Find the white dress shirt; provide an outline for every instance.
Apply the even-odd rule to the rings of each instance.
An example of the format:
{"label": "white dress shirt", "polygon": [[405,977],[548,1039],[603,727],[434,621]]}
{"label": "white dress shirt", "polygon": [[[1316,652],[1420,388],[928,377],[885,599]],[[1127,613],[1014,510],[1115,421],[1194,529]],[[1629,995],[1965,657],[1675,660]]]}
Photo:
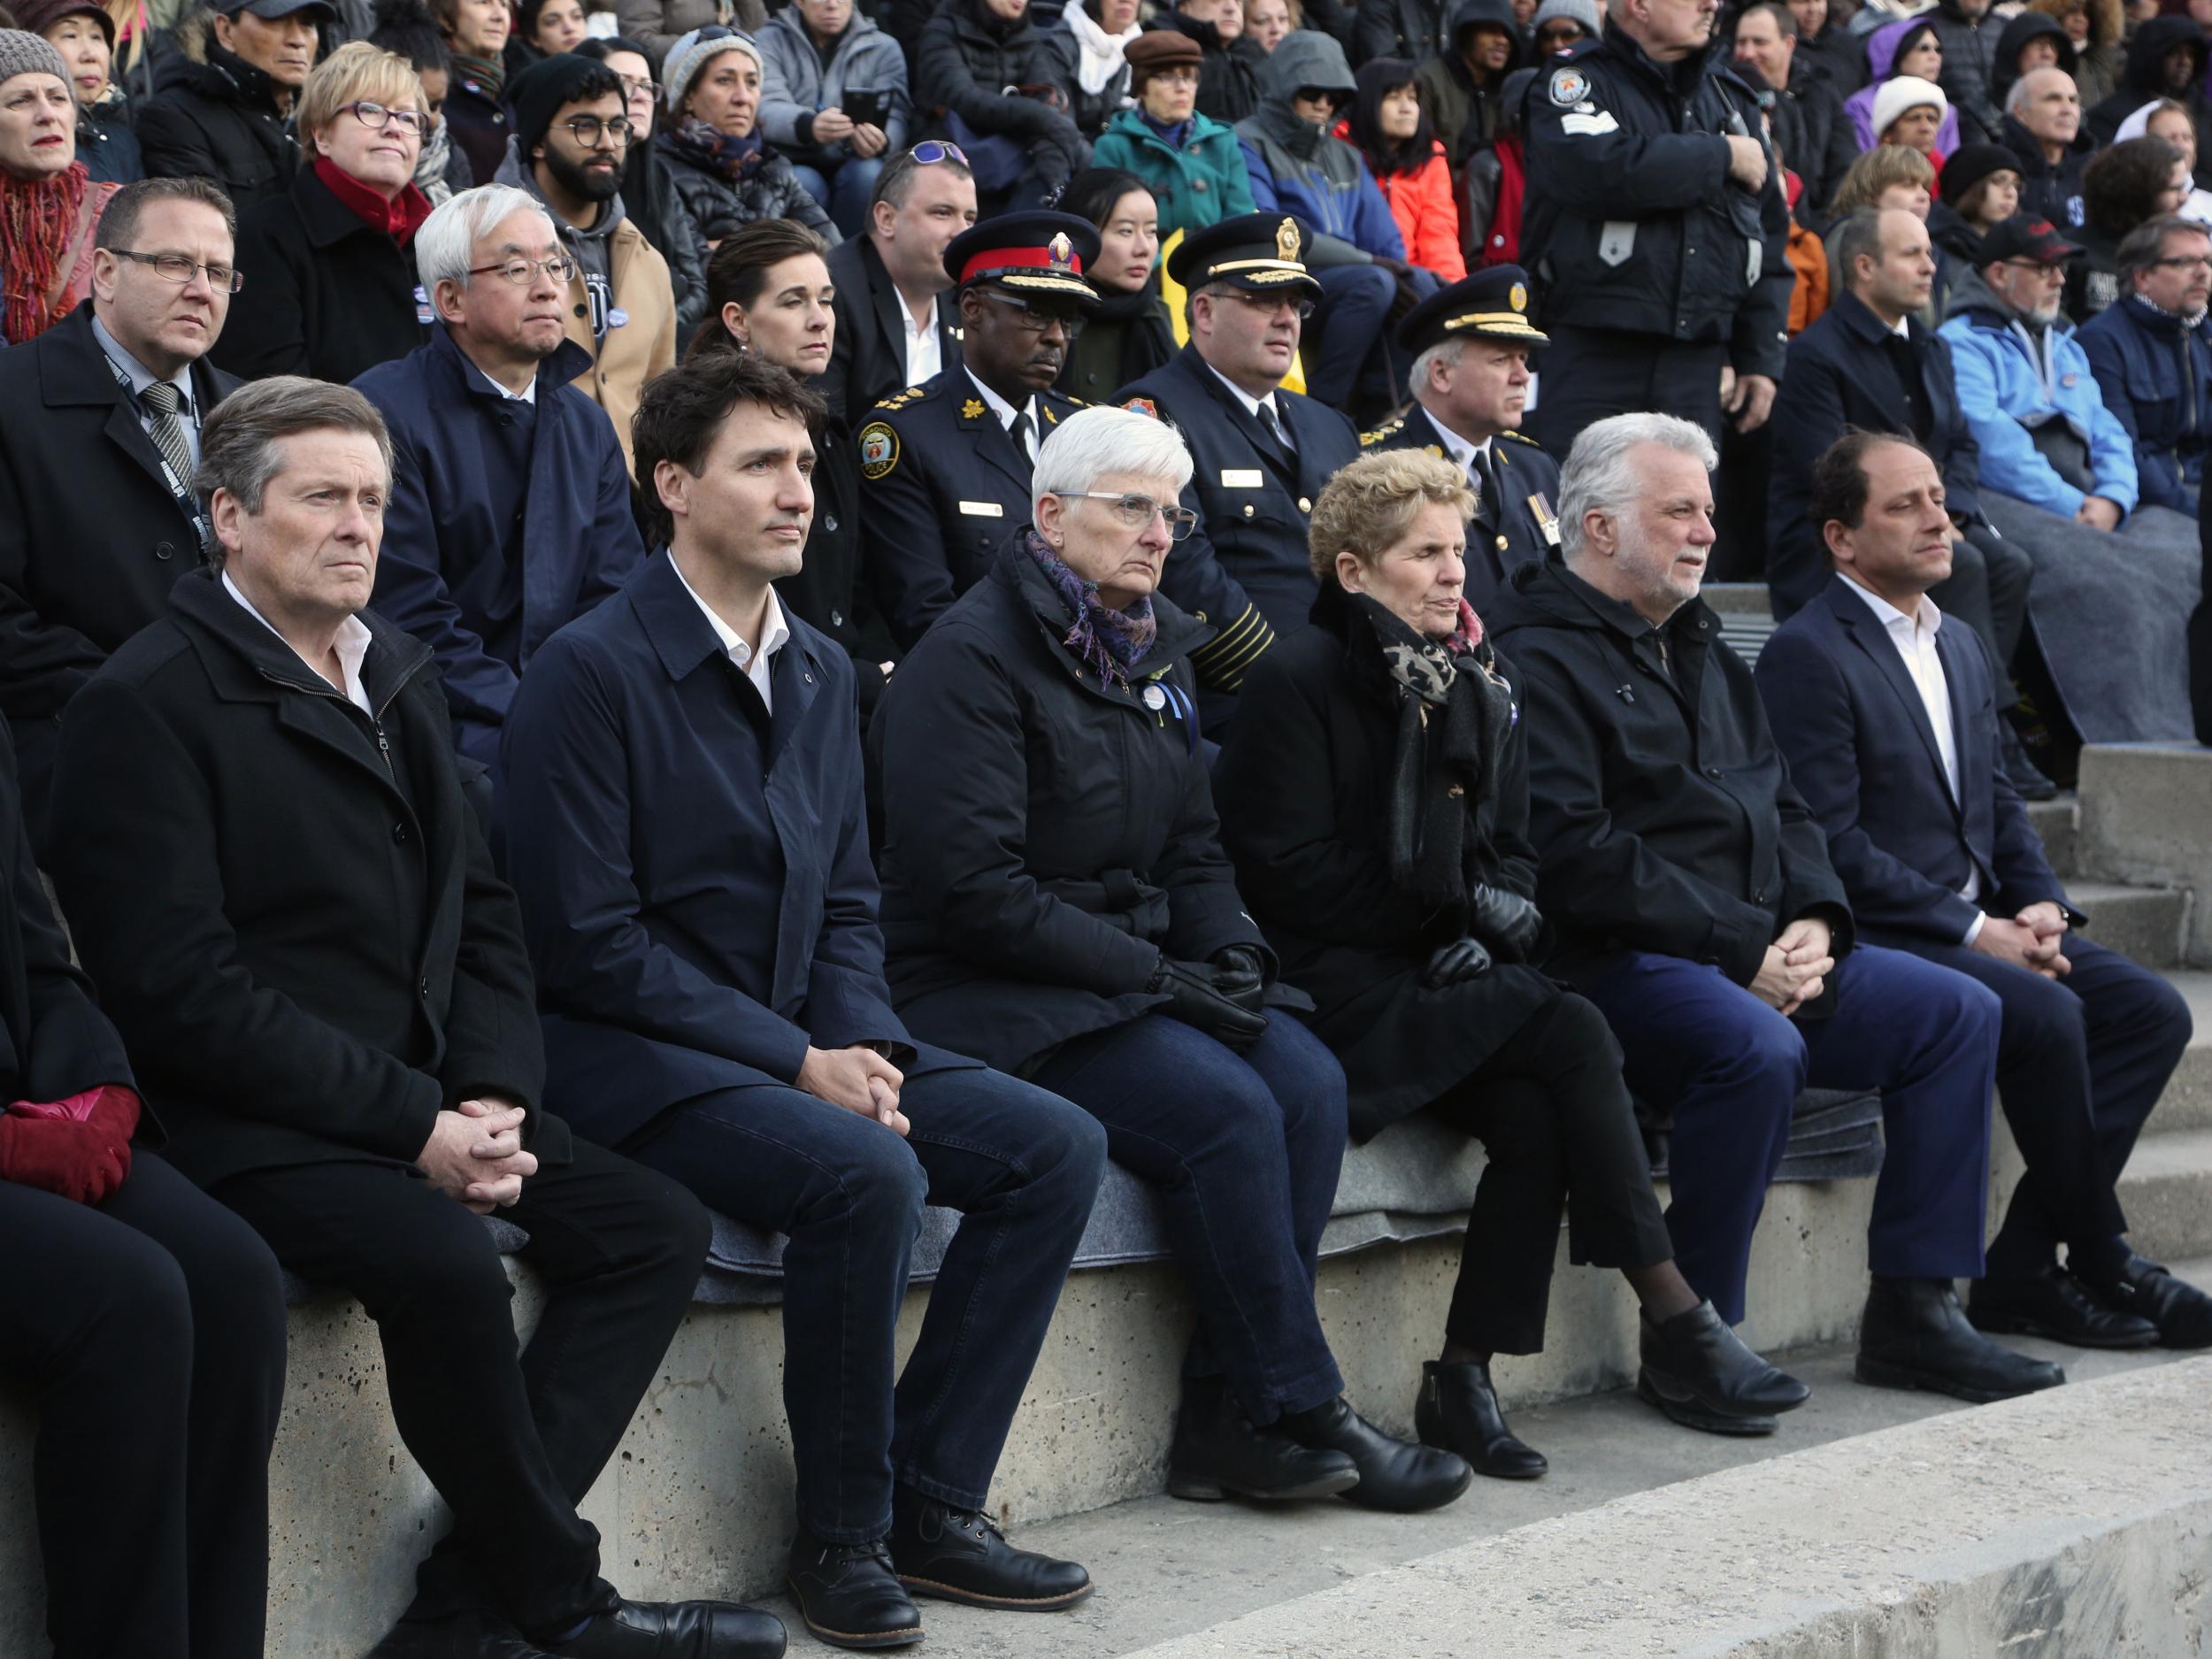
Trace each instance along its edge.
{"label": "white dress shirt", "polygon": [[511,390],[472,362],[471,365],[483,381],[503,397],[511,401],[518,401],[535,406],[536,380],[534,373],[521,393]]}
{"label": "white dress shirt", "polygon": [[[1961,777],[1955,717],[1935,638],[1945,619],[1932,600],[1923,595],[1917,617],[1910,617],[1847,576],[1847,586],[1881,623],[1916,687],[1935,737],[1946,781],[1955,803],[1961,800]],[[1970,868],[1968,879],[1958,895],[1972,902],[1980,892],[1978,872]],[[1962,941],[1971,945],[1987,918],[1978,914]]]}
{"label": "white dress shirt", "polygon": [[[342,625],[333,645],[340,663],[345,697],[373,719],[374,710],[360,680],[361,666],[373,639],[369,630],[357,616],[349,616]],[[283,637],[235,584],[227,570],[221,576],[222,585],[233,599],[253,618],[282,641]],[[306,664],[321,679],[321,671],[315,664]]]}
{"label": "white dress shirt", "polygon": [[792,636],[787,623],[772,587],[769,589],[764,619],[764,642],[757,651],[747,642],[693,589],[684,575],[681,564],[670,556],[670,563],[687,593],[704,614],[726,655],[741,669],[759,694],[764,706],[772,714],[772,667],[774,657]]}
{"label": "white dress shirt", "polygon": [[[1254,419],[1260,420],[1260,409],[1264,404],[1272,415],[1276,426],[1288,437],[1287,421],[1273,390],[1263,397],[1255,397],[1209,364],[1207,368],[1234,396]],[[1262,421],[1263,426],[1269,423]]]}
{"label": "white dress shirt", "polygon": [[1471,486],[1480,488],[1483,482],[1475,470],[1476,459],[1489,453],[1493,442],[1487,438],[1479,444],[1471,442],[1432,415],[1431,423],[1440,434],[1449,457],[1467,475]]}
{"label": "white dress shirt", "polygon": [[1019,415],[1026,414],[1029,421],[1029,431],[1025,451],[1026,457],[1033,466],[1037,457],[1041,437],[1037,403],[1034,395],[1020,408],[1010,403],[977,378],[972,368],[967,371],[969,378],[1002,427],[1010,432]]}
{"label": "white dress shirt", "polygon": [[943,366],[937,313],[938,299],[933,296],[926,314],[918,322],[902,296],[899,297],[898,308],[905,334],[906,387],[918,387],[941,373]]}
{"label": "white dress shirt", "polygon": [[[142,400],[142,394],[158,379],[114,338],[96,316],[91,325],[96,338],[111,364],[128,380],[134,400]],[[194,398],[188,365],[167,380],[180,394],[178,422],[196,467],[200,455],[200,411]],[[143,430],[151,434],[153,416],[142,401],[134,401],[134,411]]]}

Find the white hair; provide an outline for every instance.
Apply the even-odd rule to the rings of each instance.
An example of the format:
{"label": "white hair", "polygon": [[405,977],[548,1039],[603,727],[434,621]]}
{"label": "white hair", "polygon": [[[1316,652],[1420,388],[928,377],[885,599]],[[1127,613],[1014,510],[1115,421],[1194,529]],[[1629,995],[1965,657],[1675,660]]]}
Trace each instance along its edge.
{"label": "white hair", "polygon": [[548,211],[541,202],[520,188],[492,183],[455,194],[433,211],[414,236],[417,272],[425,294],[433,296],[440,280],[452,280],[465,288],[469,283],[474,244],[511,216],[525,210],[546,219],[549,233],[557,235]]}
{"label": "white hair", "polygon": [[1417,395],[1429,388],[1432,367],[1437,364],[1457,365],[1463,357],[1467,342],[1465,334],[1454,334],[1427,348],[1417,356],[1411,366],[1409,383]]}
{"label": "white hair", "polygon": [[2055,65],[2043,65],[2019,76],[2013,83],[2007,95],[2003,113],[2016,117],[2032,96],[2031,82],[2046,71],[2057,75],[2073,84],[2073,79]]}
{"label": "white hair", "polygon": [[1171,480],[1177,497],[1193,478],[1194,461],[1179,432],[1161,420],[1125,409],[1102,405],[1084,408],[1053,427],[1043,441],[1033,475],[1032,510],[1033,519],[1039,501],[1047,495],[1075,495],[1094,489],[1102,477],[1115,472]]}
{"label": "white hair", "polygon": [[1717,467],[1718,457],[1714,445],[1704,429],[1686,419],[1656,412],[1633,412],[1604,419],[1586,427],[1575,440],[1561,475],[1559,512],[1563,557],[1571,562],[1583,551],[1583,517],[1592,511],[1616,516],[1624,512],[1643,490],[1631,457],[1638,448],[1650,444],[1695,457],[1709,474]]}

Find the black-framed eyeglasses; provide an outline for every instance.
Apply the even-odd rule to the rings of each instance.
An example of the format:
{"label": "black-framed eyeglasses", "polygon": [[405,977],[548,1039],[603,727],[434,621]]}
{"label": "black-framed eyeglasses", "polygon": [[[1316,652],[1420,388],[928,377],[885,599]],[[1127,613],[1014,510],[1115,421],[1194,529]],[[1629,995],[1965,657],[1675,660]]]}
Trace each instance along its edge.
{"label": "black-framed eyeglasses", "polygon": [[514,286],[525,286],[532,281],[541,269],[556,282],[564,286],[575,276],[579,268],[573,259],[564,254],[557,254],[546,258],[534,260],[518,256],[495,264],[469,268],[469,274],[497,273]]}
{"label": "black-framed eyeglasses", "polygon": [[1302,322],[1310,319],[1315,310],[1315,303],[1308,297],[1252,291],[1235,288],[1226,288],[1217,291],[1220,296],[1229,298],[1253,309],[1272,314],[1286,305]]}
{"label": "black-framed eyeglasses", "polygon": [[361,100],[341,106],[344,111],[351,114],[364,126],[374,130],[383,130],[396,126],[420,138],[426,135],[430,127],[430,117],[423,112],[392,109],[372,101]]}
{"label": "black-framed eyeglasses", "polygon": [[969,165],[968,158],[959,146],[949,141],[927,140],[913,145],[908,154],[916,164],[923,165],[937,165],[950,161],[964,166]]}
{"label": "black-framed eyeglasses", "polygon": [[196,274],[204,272],[211,287],[217,291],[235,295],[243,286],[243,273],[228,265],[196,262],[180,253],[150,254],[119,249],[111,250],[116,257],[150,267],[161,279],[180,286],[189,284]]}
{"label": "black-framed eyeglasses", "polygon": [[1178,504],[1166,504],[1136,493],[1087,491],[1055,491],[1049,492],[1066,499],[1096,500],[1110,503],[1109,511],[1124,527],[1142,532],[1156,516],[1164,518],[1171,541],[1179,541],[1187,538],[1197,526],[1198,514]]}
{"label": "black-framed eyeglasses", "polygon": [[1041,337],[1056,323],[1062,327],[1065,337],[1071,343],[1081,333],[1087,319],[1081,315],[1063,310],[1041,308],[1023,297],[987,287],[979,290],[987,297],[1018,312],[1016,325],[1027,332]]}
{"label": "black-framed eyeglasses", "polygon": [[580,145],[588,149],[599,148],[603,134],[611,139],[612,148],[622,148],[635,133],[635,126],[626,117],[602,118],[595,115],[577,115],[562,124]]}
{"label": "black-framed eyeglasses", "polygon": [[2212,251],[2199,254],[2165,257],[2150,261],[2151,265],[2159,268],[2212,267]]}

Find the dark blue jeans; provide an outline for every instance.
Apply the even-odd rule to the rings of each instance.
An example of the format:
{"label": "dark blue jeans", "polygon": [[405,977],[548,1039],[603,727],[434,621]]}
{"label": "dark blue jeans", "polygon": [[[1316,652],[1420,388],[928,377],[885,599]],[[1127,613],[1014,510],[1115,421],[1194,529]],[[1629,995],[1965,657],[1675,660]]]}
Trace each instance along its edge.
{"label": "dark blue jeans", "polygon": [[[1103,1175],[1107,1141],[1089,1117],[1038,1087],[979,1067],[910,1076],[900,1094],[910,1137],[791,1087],[758,1085],[722,1089],[665,1113],[629,1151],[641,1162],[679,1178],[717,1211],[789,1235],[784,1263],[785,1397],[795,1454],[799,1520],[825,1542],[867,1543],[888,1533],[894,1479],[961,1509],[985,1510],[989,1483]],[[894,1390],[895,1329],[924,1205],[957,1209],[964,1217],[943,1261],[918,1342]]]}
{"label": "dark blue jeans", "polygon": [[1578,987],[1604,1012],[1624,1052],[1624,1074],[1635,1094],[1672,1116],[1668,1222],[1680,1271],[1731,1325],[1742,1321],[1750,1243],[1767,1190],[1786,1147],[1794,1099],[1804,1087],[1881,1089],[1886,1149],[1868,1236],[1870,1271],[1890,1278],[1974,1278],[1982,1274],[1991,1096],[2001,1020],[1999,999],[1974,980],[1904,953],[1861,944],[1838,969],[1836,1012],[1823,1020],[1788,1019],[1711,967],[1675,957],[1632,951]]}
{"label": "dark blue jeans", "polygon": [[1187,1369],[1190,1376],[1224,1375],[1255,1424],[1325,1403],[1342,1392],[1344,1383],[1319,1325],[1313,1301],[1319,1242],[1331,1211],[1347,1142],[1347,1089],[1341,1068],[1325,1046],[1294,1018],[1277,1012],[1259,1041],[1242,1056],[1181,1021],[1159,1013],[1066,1042],[1036,1071],[1036,1080],[1094,1114],[1103,1124],[1113,1160],[1162,1193],[1174,1257],[1193,1286],[1200,1328]]}

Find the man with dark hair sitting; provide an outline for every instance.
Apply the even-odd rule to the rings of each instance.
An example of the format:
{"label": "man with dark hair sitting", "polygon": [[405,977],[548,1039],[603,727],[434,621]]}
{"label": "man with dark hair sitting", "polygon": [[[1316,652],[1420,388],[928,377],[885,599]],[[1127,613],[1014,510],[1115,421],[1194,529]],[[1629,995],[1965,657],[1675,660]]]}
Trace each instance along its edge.
{"label": "man with dark hair sitting", "polygon": [[2212,410],[2206,407],[2205,388],[2212,383],[2212,334],[2205,328],[2208,303],[2212,302],[2212,228],[2197,219],[2166,214],[2139,226],[2122,239],[2115,255],[2124,294],[2080,328],[2076,338],[2087,357],[2106,407],[2133,439],[2141,501],[2197,517],[2206,454],[2212,447]]}
{"label": "man with dark hair sitting", "polygon": [[[783,1261],[786,1399],[797,1468],[798,1524],[787,1580],[810,1632],[841,1647],[897,1647],[923,1638],[910,1592],[990,1607],[1045,1611],[1073,1605],[1092,1588],[1083,1567],[1011,1548],[989,1517],[987,1486],[1103,1173],[1106,1139],[1092,1118],[1044,1090],[911,1039],[890,1002],[867,839],[852,670],[846,650],[784,610],[771,584],[797,571],[813,508],[815,394],[758,355],[706,352],[649,388],[636,421],[637,475],[659,551],[612,601],[549,641],[521,685],[506,733],[512,868],[538,969],[556,1103],[596,1138],[684,1182],[723,1213],[789,1235]],[[910,1363],[897,1375],[896,1327],[924,1203],[962,1210]]]}
{"label": "man with dark hair sitting", "polygon": [[1986,652],[1972,633],[1949,626],[1928,593],[1949,573],[1953,532],[1942,480],[1932,458],[1909,437],[1855,433],[1840,439],[1814,465],[1808,514],[1819,524],[1833,567],[1826,590],[1771,636],[1755,674],[1793,780],[1824,830],[1862,937],[1952,968],[1994,991],[2002,1006],[1997,1074],[2003,1107],[2028,1165],[1970,1296],[1970,1317],[1983,1330],[2041,1335],[2082,1348],[2212,1347],[2212,1299],[2130,1251],[2114,1184],[2192,1034],[2188,1007],[2166,980],[2070,930],[2084,919],[2070,905],[1997,757],[1997,707]]}

